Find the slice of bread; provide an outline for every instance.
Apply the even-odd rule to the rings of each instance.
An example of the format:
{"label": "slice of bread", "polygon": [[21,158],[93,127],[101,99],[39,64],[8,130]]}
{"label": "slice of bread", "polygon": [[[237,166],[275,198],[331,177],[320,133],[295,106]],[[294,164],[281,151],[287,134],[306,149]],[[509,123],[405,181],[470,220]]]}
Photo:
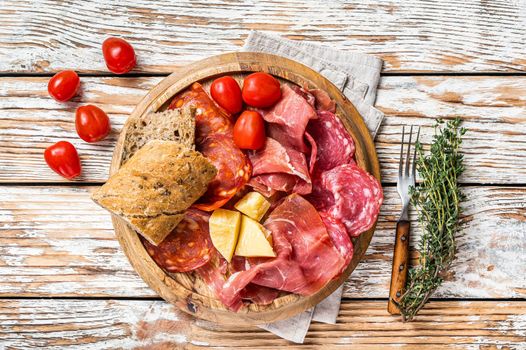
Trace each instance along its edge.
{"label": "slice of bread", "polygon": [[92,198],[97,204],[126,220],[135,230],[153,244],[158,245],[172,231],[183,218],[186,210],[200,197],[206,192],[209,182],[215,177],[217,170],[202,154],[179,143],[171,141],[154,140],[148,143],[138,151],[101,187],[93,193]]}
{"label": "slice of bread", "polygon": [[129,159],[140,149],[147,143],[152,140],[156,140],[175,141],[189,148],[194,148],[195,130],[195,108],[188,106],[184,108],[168,110],[161,112],[153,113],[137,117],[130,117],[126,124],[126,134],[124,142],[124,149],[121,164],[125,163]]}

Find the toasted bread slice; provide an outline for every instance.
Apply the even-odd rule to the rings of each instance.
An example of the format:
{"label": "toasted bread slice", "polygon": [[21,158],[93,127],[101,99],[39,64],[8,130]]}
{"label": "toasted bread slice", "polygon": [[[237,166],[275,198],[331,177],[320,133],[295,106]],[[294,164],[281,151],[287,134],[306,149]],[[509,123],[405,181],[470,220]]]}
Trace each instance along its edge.
{"label": "toasted bread slice", "polygon": [[205,193],[209,183],[216,175],[217,170],[202,154],[174,141],[167,141],[155,140],[148,143],[138,151],[101,187],[93,193],[92,198],[97,204],[126,220],[135,230],[153,244],[158,245],[172,231],[183,218],[186,209]]}
{"label": "toasted bread slice", "polygon": [[138,117],[130,117],[126,125],[126,134],[124,142],[124,149],[122,159],[123,164],[148,142],[154,140],[174,141],[192,149],[194,148],[195,130],[195,108],[190,106],[179,109],[167,110],[163,112],[152,113]]}

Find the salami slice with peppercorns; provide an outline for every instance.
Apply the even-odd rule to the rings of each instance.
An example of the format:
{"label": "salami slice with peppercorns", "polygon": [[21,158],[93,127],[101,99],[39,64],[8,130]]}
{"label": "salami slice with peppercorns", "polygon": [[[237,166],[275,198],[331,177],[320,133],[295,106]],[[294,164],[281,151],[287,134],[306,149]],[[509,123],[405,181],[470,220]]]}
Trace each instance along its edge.
{"label": "salami slice with peppercorns", "polygon": [[206,264],[212,257],[214,248],[209,235],[208,224],[209,214],[192,208],[187,210],[184,218],[174,230],[156,247],[144,239],[142,239],[144,246],[149,254],[160,267],[169,272],[186,272],[194,270]]}
{"label": "salami slice with peppercorns", "polygon": [[209,185],[207,191],[198,201],[194,206],[199,209],[209,211],[219,208],[235,195],[237,191],[247,183],[251,176],[252,167],[247,157],[234,143],[231,137],[227,135],[213,134],[205,138],[197,145],[197,149],[216,167],[218,171],[216,176]]}

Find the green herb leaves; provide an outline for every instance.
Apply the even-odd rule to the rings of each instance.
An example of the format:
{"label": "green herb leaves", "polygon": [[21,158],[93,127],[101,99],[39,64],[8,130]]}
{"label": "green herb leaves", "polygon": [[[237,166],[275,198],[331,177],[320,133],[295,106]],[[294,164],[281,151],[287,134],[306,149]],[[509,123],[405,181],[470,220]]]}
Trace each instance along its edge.
{"label": "green herb leaves", "polygon": [[421,143],[416,143],[417,161],[417,170],[422,180],[419,186],[410,189],[413,204],[418,210],[418,220],[424,232],[418,247],[420,264],[409,271],[408,285],[400,300],[399,307],[404,321],[410,321],[424,305],[432,294],[442,283],[442,277],[446,272],[454,257],[455,251],[455,234],[457,230],[460,213],[460,203],[464,197],[458,185],[458,179],[465,169],[463,165],[463,155],[459,153],[462,135],[466,132],[465,128],[460,127],[461,120],[457,118],[446,123],[438,119],[435,129],[435,133],[429,155],[425,155]]}

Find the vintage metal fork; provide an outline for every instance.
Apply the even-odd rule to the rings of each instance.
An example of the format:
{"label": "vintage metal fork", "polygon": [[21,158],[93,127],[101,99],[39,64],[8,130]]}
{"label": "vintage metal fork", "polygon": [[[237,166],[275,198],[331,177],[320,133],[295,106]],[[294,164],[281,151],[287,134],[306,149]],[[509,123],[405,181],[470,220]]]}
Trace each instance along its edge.
{"label": "vintage metal fork", "polygon": [[[410,223],[408,215],[409,201],[410,203],[409,186],[415,186],[416,150],[413,151],[412,164],[411,163],[411,141],[413,134],[413,126],[411,126],[409,134],[409,140],[407,143],[407,152],[405,156],[405,167],[404,164],[404,154],[405,126],[403,126],[402,138],[397,186],[397,190],[400,196],[402,203],[402,210],[396,226],[396,239],[394,249],[390,289],[388,307],[388,312],[392,314],[400,314],[399,310],[396,304],[400,299],[407,280],[409,253],[409,245]],[[420,126],[418,129],[415,143],[419,140]]]}

